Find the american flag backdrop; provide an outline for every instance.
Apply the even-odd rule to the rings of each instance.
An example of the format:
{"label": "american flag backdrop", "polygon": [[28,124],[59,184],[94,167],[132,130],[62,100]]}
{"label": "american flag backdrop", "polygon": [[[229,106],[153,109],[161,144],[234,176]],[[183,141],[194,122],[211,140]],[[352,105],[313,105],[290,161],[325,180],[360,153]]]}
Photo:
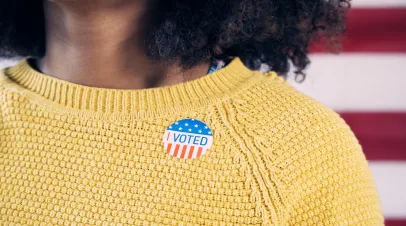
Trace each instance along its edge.
{"label": "american flag backdrop", "polygon": [[[311,57],[312,63],[307,71],[308,76],[304,82],[299,84],[292,81],[292,84],[305,93],[339,112],[352,128],[360,142],[367,158],[377,186],[387,226],[406,226],[406,0],[352,0],[352,8],[349,13],[348,30],[344,43],[343,52],[339,55],[328,54],[322,49],[313,49]],[[12,64],[16,61],[0,61],[0,68]],[[185,148],[179,146],[176,156]],[[190,152],[190,146],[188,146],[189,153],[184,153],[187,157]],[[174,151],[171,146],[169,152]]]}
{"label": "american flag backdrop", "polygon": [[343,52],[339,55],[328,54],[322,49],[313,49],[311,57],[312,63],[307,71],[307,79],[301,84],[292,82],[298,89],[340,113],[353,130],[361,144],[376,182],[387,226],[406,226],[406,0],[352,0],[352,8],[349,13],[347,34],[344,41]]}

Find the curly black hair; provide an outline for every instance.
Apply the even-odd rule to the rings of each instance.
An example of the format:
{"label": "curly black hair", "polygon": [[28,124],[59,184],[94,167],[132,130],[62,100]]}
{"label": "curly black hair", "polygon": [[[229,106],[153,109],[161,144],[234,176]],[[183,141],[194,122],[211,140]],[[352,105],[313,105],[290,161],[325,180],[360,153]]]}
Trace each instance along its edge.
{"label": "curly black hair", "polygon": [[[292,64],[296,69],[294,73],[304,75],[303,71],[310,62],[308,57],[309,47],[314,41],[324,39],[332,51],[339,45],[340,38],[345,30],[345,24],[346,14],[350,5],[349,0],[195,0],[151,0],[152,10],[160,13],[152,13],[152,19],[145,36],[145,46],[148,58],[170,62],[179,62],[180,66],[185,69],[190,68],[203,61],[207,61],[213,58],[228,60],[236,56],[240,57],[246,66],[257,71],[263,63],[269,66],[270,70],[274,71],[281,75],[286,75]],[[45,53],[45,33],[42,0],[9,0],[0,2],[0,56],[5,57],[27,56],[38,57],[43,57]]]}

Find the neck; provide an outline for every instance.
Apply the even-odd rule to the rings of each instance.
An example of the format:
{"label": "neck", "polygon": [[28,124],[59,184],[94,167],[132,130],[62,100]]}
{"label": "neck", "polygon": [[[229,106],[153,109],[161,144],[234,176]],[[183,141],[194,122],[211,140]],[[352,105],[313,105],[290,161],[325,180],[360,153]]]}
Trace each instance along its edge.
{"label": "neck", "polygon": [[209,67],[209,61],[189,70],[183,70],[177,65],[166,66],[159,62],[148,59],[143,47],[144,27],[148,22],[148,8],[144,1],[111,0],[107,3],[101,3],[85,0],[83,1],[66,1],[66,3],[45,1],[44,5],[47,35],[46,40],[46,56],[38,61],[38,66],[42,72],[70,82],[95,87],[125,89],[135,89],[148,88],[175,84],[198,78],[206,74]]}

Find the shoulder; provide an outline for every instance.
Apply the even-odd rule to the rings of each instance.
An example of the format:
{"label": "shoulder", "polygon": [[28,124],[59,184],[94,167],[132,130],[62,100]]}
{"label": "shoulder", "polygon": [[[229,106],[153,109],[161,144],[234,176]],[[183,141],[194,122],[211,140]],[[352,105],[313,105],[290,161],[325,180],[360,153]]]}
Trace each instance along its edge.
{"label": "shoulder", "polygon": [[[234,101],[238,117],[236,121],[250,136],[247,136],[255,142],[263,144],[262,148],[253,151],[261,152],[267,155],[281,156],[282,151],[285,158],[289,155],[302,155],[305,150],[322,152],[331,151],[326,147],[329,145],[337,145],[338,142],[346,142],[352,145],[356,149],[361,149],[360,145],[349,127],[343,119],[336,112],[308,96],[299,91],[283,79],[272,73],[264,75],[262,82],[254,86]],[[323,145],[327,148],[322,149],[315,147]]]}
{"label": "shoulder", "polygon": [[[284,81],[271,76],[242,96],[234,101],[236,111],[235,122],[239,123],[237,132],[240,136],[240,143],[245,145],[240,149],[245,149],[246,156],[254,156],[246,159],[252,162],[249,166],[255,166],[262,177],[264,189],[279,195],[278,199],[285,205],[281,213],[290,225],[314,224],[313,218],[317,218],[322,225],[331,225],[331,221],[340,224],[347,224],[352,221],[360,225],[383,225],[383,218],[379,199],[374,182],[361,146],[350,128],[338,114],[329,108],[300,92]],[[265,201],[270,200],[264,196]]]}
{"label": "shoulder", "polygon": [[338,113],[303,93],[299,91],[286,81],[272,73],[267,73],[264,77],[261,82],[255,85],[234,101],[234,105],[237,106],[238,113],[244,120],[239,121],[246,128],[251,128],[260,137],[273,141],[275,146],[286,144],[286,142],[301,141],[303,144],[341,130],[344,136],[353,139],[353,135],[349,127]]}

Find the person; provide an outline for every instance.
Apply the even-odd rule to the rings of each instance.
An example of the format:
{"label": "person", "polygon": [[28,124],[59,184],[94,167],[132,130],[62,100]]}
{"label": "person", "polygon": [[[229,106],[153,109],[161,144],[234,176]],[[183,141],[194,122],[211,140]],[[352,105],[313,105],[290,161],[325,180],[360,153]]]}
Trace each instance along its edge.
{"label": "person", "polygon": [[18,64],[5,68],[0,76],[0,221],[2,225],[304,225],[384,225],[379,197],[361,147],[351,130],[338,114],[290,86],[285,77],[296,76],[300,81],[309,62],[308,53],[311,44],[322,39],[333,51],[341,34],[345,31],[345,15],[350,5],[349,0],[246,0],[198,1],[176,0],[154,1],[130,0],[20,0],[0,2],[0,56],[19,59]]}

